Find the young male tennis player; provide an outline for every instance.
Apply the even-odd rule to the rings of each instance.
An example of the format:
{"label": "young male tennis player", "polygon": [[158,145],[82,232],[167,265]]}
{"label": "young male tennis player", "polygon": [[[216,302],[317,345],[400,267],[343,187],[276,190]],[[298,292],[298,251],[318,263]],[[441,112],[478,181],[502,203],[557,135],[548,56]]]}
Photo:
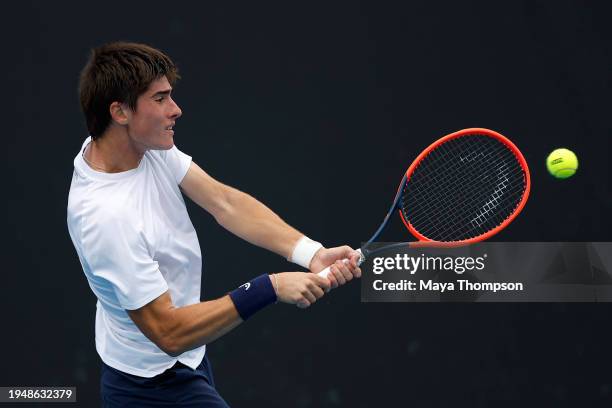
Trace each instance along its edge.
{"label": "young male tennis player", "polygon": [[[102,360],[101,390],[103,405],[108,407],[183,406],[228,406],[215,390],[205,345],[228,332],[262,308],[277,301],[308,307],[324,294],[325,289],[341,285],[362,273],[357,265],[358,254],[347,246],[327,249],[289,226],[267,207],[249,195],[219,182],[211,177],[174,145],[174,126],[182,112],[171,96],[172,86],[179,77],[174,63],[162,52],[146,45],[120,42],[103,45],[93,50],[80,78],[80,100],[89,133],[74,160],[74,170],[68,201],[67,223],[70,235],[91,288],[98,299],[95,326],[96,349]],[[287,272],[258,276],[219,299],[200,302],[200,292],[202,259],[198,239],[186,209],[183,194],[207,211],[226,229],[251,243],[272,251],[313,272],[317,272],[332,264],[332,275],[326,280],[315,273]]]}

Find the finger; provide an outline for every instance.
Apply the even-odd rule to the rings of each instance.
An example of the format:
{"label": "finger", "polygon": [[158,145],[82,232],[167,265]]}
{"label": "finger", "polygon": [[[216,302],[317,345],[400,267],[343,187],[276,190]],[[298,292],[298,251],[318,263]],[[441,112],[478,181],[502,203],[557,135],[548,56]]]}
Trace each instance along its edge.
{"label": "finger", "polygon": [[343,285],[347,282],[346,281],[342,273],[339,269],[339,267],[335,264],[330,267],[330,271],[331,271],[333,275],[336,279],[339,285]]}
{"label": "finger", "polygon": [[299,300],[296,304],[297,307],[300,308],[304,309],[310,306],[310,302],[309,302],[305,299]]}
{"label": "finger", "polygon": [[339,285],[344,285],[346,282],[346,280],[342,272],[338,266],[334,266],[333,268],[334,272],[334,275],[339,283]]}
{"label": "finger", "polygon": [[328,278],[324,278],[319,276],[315,274],[312,275],[313,279],[312,282],[313,282],[315,286],[327,291],[332,288],[331,287],[330,281]]}
{"label": "finger", "polygon": [[353,277],[360,278],[361,276],[361,271],[359,267],[360,256],[355,258],[352,258],[350,262],[351,267],[348,269],[350,269],[353,276]]}
{"label": "finger", "polygon": [[349,281],[353,279],[354,277],[353,272],[354,268],[350,267],[349,265],[345,265],[345,272],[347,275],[347,281]]}
{"label": "finger", "polygon": [[329,285],[331,289],[337,288],[339,285],[339,284],[333,273],[330,272],[327,277],[328,281],[329,281],[330,285]]}
{"label": "finger", "polygon": [[307,290],[304,291],[302,295],[308,300],[310,304],[311,304],[315,303],[317,299],[315,295],[311,292],[313,291],[307,289]]}
{"label": "finger", "polygon": [[346,263],[342,262],[341,262],[339,266],[339,269],[342,274],[344,278],[347,282],[351,280],[352,280],[353,276]]}
{"label": "finger", "polygon": [[315,284],[313,284],[311,290],[312,294],[317,298],[315,299],[319,299],[324,296],[324,291],[320,287]]}

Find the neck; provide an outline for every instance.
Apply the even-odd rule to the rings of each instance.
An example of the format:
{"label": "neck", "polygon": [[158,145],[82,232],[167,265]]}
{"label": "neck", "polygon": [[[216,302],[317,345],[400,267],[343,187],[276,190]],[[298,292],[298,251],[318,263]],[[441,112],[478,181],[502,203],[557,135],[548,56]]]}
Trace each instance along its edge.
{"label": "neck", "polygon": [[116,173],[131,170],[138,166],[144,155],[145,150],[140,150],[131,142],[127,132],[123,129],[110,129],[99,138],[93,141],[86,150],[84,154],[85,158],[89,165],[97,169],[109,173]]}

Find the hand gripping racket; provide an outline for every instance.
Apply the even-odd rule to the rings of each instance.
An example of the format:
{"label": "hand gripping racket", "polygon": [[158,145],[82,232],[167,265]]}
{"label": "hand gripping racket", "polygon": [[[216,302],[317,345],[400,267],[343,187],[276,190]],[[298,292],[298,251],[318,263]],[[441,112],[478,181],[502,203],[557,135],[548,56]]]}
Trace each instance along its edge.
{"label": "hand gripping racket", "polygon": [[[525,206],[530,192],[530,175],[527,163],[519,150],[509,139],[494,131],[482,128],[469,128],[444,136],[425,149],[408,168],[401,182],[390,210],[373,236],[358,250],[361,254],[360,264],[375,253],[397,247],[445,247],[459,246],[482,241],[495,235],[511,223]],[[375,249],[368,248],[378,237],[387,224],[391,215],[397,209],[406,227],[418,241],[398,243]],[[326,267],[319,275],[327,278],[330,268]]]}

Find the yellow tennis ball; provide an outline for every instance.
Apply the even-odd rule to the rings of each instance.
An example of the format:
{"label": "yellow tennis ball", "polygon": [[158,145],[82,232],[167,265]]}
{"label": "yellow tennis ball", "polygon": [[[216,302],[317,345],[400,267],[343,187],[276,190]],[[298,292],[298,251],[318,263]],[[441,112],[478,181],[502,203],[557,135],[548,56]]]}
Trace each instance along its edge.
{"label": "yellow tennis ball", "polygon": [[559,148],[550,153],[547,158],[546,163],[548,171],[555,177],[561,179],[565,179],[573,175],[578,168],[578,160],[576,155],[571,150],[564,148]]}

